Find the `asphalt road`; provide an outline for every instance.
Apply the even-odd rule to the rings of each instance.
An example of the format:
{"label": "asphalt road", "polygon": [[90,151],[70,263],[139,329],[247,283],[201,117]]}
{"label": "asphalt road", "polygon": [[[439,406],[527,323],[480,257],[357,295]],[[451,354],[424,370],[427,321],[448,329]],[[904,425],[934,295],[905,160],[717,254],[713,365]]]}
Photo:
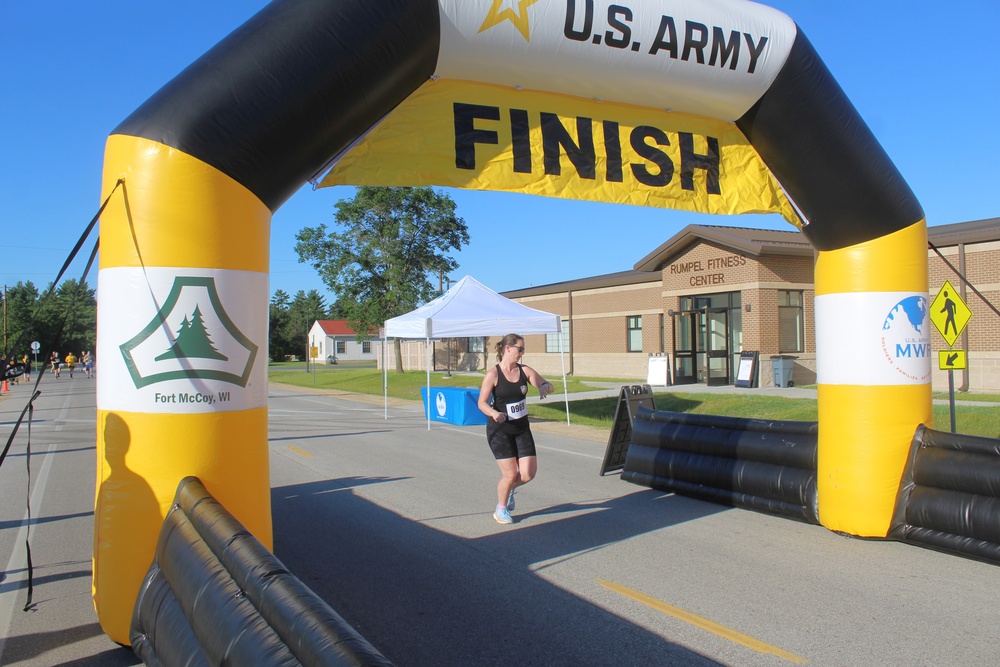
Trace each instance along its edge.
{"label": "asphalt road", "polygon": [[[554,424],[537,429],[539,477],[518,493],[514,525],[500,526],[491,519],[498,475],[481,428],[433,423],[429,432],[420,406],[392,406],[386,420],[382,406],[272,386],[269,399],[273,515],[276,555],[398,666],[540,665],[994,665],[999,632],[1000,567],[893,542],[847,538],[818,527],[654,491],[597,474],[606,443]],[[24,551],[27,487],[25,439],[20,434],[0,472],[0,567],[0,665],[130,665],[135,656],[100,633],[89,594],[94,480],[94,383],[45,379],[32,427],[30,540],[35,576],[32,606],[25,612]],[[0,436],[4,441],[29,391],[22,384],[0,403]]]}

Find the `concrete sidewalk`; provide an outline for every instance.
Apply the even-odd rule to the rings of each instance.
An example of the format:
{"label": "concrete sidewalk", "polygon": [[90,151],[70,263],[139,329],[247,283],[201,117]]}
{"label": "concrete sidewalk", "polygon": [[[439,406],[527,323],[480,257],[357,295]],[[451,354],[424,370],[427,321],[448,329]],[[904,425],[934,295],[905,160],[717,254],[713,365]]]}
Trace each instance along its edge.
{"label": "concrete sidewalk", "polygon": [[[817,399],[817,390],[813,388],[801,388],[797,387],[783,388],[772,387],[758,388],[743,388],[732,385],[712,386],[701,384],[691,384],[689,385],[659,386],[650,387],[654,394],[678,394],[693,393],[716,394],[736,394],[750,397],[763,395],[790,398]],[[592,391],[574,392],[569,394],[569,401],[584,400],[619,396],[622,386],[642,385],[642,382],[625,382],[621,383],[601,382],[585,383],[594,387]],[[557,390],[543,401],[535,394],[528,397],[528,404],[543,402],[549,403],[554,401],[563,402],[564,398],[559,382],[554,382]]]}
{"label": "concrete sidewalk", "polygon": [[[786,388],[776,387],[765,387],[745,388],[732,385],[710,386],[703,384],[684,384],[686,385],[651,386],[654,395],[667,393],[678,394],[694,393],[743,395],[748,397],[763,396],[797,399],[818,399],[818,393],[816,386],[802,387],[795,386]],[[623,382],[619,383],[603,382],[585,383],[594,386],[594,391],[569,393],[569,401],[608,397],[618,397],[622,386],[642,385],[642,382]],[[962,396],[956,395],[956,405],[988,407],[1000,407],[1000,401],[977,401],[963,400]],[[555,384],[558,390],[546,400],[564,400],[558,381]],[[948,405],[950,401],[946,398],[934,398],[933,405]],[[540,401],[536,395],[528,398],[529,404]]]}

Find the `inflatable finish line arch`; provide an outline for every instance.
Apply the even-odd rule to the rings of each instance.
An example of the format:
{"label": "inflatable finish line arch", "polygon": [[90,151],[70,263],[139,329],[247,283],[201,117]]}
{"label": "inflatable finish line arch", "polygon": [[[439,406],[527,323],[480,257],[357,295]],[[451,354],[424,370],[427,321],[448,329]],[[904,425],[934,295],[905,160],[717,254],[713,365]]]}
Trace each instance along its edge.
{"label": "inflatable finish line arch", "polygon": [[102,219],[99,288],[98,467],[93,590],[100,623],[113,639],[126,644],[133,603],[177,483],[192,474],[267,546],[272,545],[268,475],[266,387],[270,215],[304,183],[328,172],[322,184],[446,185],[722,213],[775,211],[800,227],[819,251],[816,270],[820,440],[818,491],[821,522],[831,529],[866,536],[885,536],[909,441],[917,425],[931,420],[927,324],[926,230],[922,208],[793,20],[768,7],[734,0],[622,0],[276,0],[166,85],[118,127],[108,139],[103,180],[106,195],[123,178]]}

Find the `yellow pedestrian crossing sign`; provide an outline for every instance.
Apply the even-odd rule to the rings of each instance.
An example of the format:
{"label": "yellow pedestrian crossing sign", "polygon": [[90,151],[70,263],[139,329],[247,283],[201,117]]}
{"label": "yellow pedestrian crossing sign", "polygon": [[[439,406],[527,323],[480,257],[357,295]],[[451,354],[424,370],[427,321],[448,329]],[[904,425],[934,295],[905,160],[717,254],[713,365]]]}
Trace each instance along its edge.
{"label": "yellow pedestrian crossing sign", "polygon": [[961,370],[967,368],[967,356],[965,350],[939,350],[939,368],[942,370]]}
{"label": "yellow pedestrian crossing sign", "polygon": [[931,305],[929,316],[931,321],[951,348],[972,317],[972,312],[950,282],[946,280]]}

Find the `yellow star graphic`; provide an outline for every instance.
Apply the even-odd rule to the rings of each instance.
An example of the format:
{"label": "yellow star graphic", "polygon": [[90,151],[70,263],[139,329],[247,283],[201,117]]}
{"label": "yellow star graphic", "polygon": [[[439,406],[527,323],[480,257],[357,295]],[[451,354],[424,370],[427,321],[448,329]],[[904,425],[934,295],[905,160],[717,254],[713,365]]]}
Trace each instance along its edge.
{"label": "yellow star graphic", "polygon": [[493,0],[491,8],[478,32],[480,33],[500,23],[505,20],[509,20],[518,30],[526,41],[530,41],[527,8],[539,0],[517,0],[517,11],[510,7],[501,8],[507,0]]}

